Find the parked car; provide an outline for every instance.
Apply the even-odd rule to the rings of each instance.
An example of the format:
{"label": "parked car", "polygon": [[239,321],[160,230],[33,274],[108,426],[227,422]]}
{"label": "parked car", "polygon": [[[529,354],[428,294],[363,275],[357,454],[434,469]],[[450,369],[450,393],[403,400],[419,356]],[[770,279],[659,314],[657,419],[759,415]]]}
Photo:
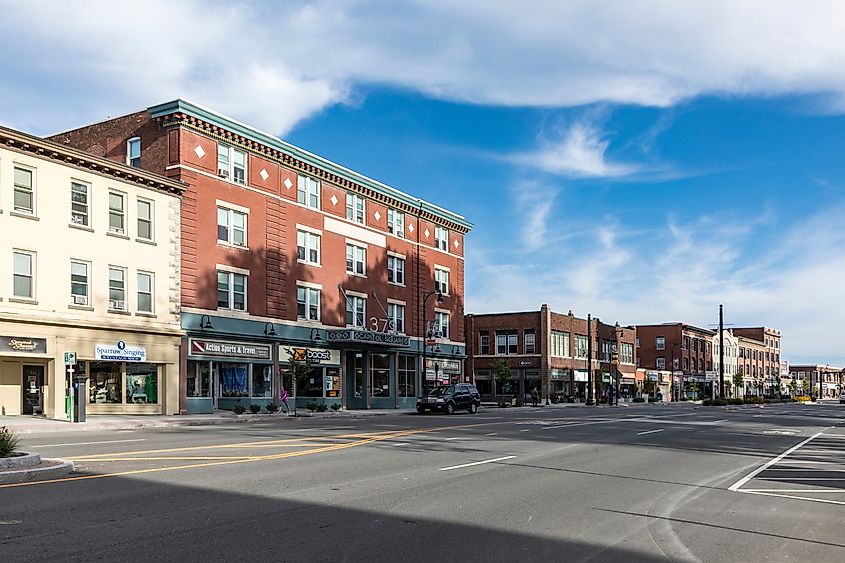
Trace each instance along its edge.
{"label": "parked car", "polygon": [[457,410],[466,410],[470,413],[476,413],[481,402],[480,394],[474,385],[468,384],[455,384],[435,387],[424,397],[418,399],[416,409],[419,414],[431,411],[438,411],[452,414]]}

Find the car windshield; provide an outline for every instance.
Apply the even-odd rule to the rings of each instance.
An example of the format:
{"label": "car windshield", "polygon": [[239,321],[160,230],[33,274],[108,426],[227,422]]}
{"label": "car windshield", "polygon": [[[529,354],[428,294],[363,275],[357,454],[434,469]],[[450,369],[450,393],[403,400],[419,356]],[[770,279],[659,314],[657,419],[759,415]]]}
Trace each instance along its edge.
{"label": "car windshield", "polygon": [[428,394],[430,396],[441,396],[449,394],[454,394],[455,390],[455,386],[452,385],[448,386],[439,386],[431,390]]}

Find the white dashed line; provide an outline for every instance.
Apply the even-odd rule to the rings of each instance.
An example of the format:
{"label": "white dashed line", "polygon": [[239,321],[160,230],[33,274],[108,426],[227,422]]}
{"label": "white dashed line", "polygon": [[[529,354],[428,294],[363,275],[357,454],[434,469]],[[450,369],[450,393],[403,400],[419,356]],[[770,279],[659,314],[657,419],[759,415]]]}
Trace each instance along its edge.
{"label": "white dashed line", "polygon": [[665,429],[658,429],[654,430],[646,431],[642,432],[638,432],[637,435],[642,435],[654,433],[659,432],[661,432]]}
{"label": "white dashed line", "polygon": [[480,465],[485,464],[497,462],[515,458],[515,454],[510,456],[507,456],[476,462],[447,467],[438,469],[440,471],[444,471],[457,469]]}
{"label": "white dashed line", "polygon": [[27,448],[38,448],[53,447],[70,446],[91,445],[106,444],[121,443],[134,442],[145,441],[145,439],[126,439],[124,440],[116,440],[93,442],[64,443],[54,444],[47,444],[27,446]]}

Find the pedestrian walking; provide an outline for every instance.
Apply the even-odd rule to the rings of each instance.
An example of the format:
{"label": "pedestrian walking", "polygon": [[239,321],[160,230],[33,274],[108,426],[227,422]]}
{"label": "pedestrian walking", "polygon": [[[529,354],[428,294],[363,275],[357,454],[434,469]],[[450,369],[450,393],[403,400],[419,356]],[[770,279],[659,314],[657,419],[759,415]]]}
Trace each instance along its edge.
{"label": "pedestrian walking", "polygon": [[537,407],[538,406],[539,394],[536,387],[534,387],[531,392],[531,396],[533,405],[533,407]]}
{"label": "pedestrian walking", "polygon": [[286,410],[286,414],[290,415],[290,408],[288,402],[288,398],[289,396],[286,389],[282,386],[280,400],[284,405]]}

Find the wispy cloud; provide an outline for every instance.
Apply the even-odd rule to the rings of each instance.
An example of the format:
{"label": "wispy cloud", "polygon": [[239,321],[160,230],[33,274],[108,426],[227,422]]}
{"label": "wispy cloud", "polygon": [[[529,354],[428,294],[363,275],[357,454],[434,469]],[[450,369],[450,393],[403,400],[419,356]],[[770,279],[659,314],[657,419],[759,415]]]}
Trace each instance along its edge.
{"label": "wispy cloud", "polygon": [[541,247],[547,242],[548,224],[556,200],[556,191],[553,187],[538,181],[522,181],[517,184],[512,193],[515,204],[515,210],[518,215],[515,224],[521,225],[521,238],[526,251],[533,251]]}

